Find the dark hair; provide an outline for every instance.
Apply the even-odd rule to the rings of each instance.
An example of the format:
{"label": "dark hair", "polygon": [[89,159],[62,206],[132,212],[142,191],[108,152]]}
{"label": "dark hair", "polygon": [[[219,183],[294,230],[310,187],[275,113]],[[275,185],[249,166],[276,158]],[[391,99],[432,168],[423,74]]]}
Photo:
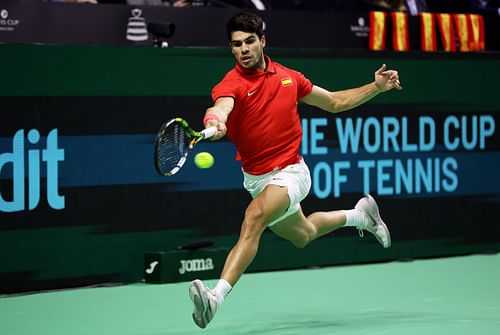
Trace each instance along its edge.
{"label": "dark hair", "polygon": [[226,26],[229,41],[231,41],[231,36],[232,32],[237,31],[241,31],[249,33],[256,33],[259,39],[264,35],[263,21],[261,17],[255,13],[247,12],[243,12],[235,15],[229,20]]}

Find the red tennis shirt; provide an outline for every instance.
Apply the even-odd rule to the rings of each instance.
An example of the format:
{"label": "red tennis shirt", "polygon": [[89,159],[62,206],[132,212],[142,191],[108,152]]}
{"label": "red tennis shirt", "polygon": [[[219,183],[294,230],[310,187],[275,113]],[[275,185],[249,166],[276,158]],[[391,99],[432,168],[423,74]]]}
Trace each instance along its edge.
{"label": "red tennis shirt", "polygon": [[233,97],[235,103],[227,121],[227,136],[236,145],[243,170],[247,173],[255,175],[261,175],[300,161],[300,147],[302,135],[302,130],[297,108],[298,100],[309,94],[312,90],[313,83],[302,74],[272,61],[269,57],[265,55],[267,67],[266,71],[245,69],[238,64],[212,89],[212,98],[214,102],[218,99],[224,97]]}

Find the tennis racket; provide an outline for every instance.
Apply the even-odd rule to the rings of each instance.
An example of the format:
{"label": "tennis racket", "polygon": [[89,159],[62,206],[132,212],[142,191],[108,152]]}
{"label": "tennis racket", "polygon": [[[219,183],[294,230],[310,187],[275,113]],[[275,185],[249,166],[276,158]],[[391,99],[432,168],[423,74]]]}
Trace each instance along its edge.
{"label": "tennis racket", "polygon": [[155,150],[154,157],[156,169],[161,176],[171,176],[177,173],[182,167],[186,161],[189,153],[193,148],[195,144],[204,139],[212,137],[217,131],[216,127],[207,128],[200,132],[194,131],[189,125],[187,121],[181,118],[174,118],[163,124],[158,132],[155,143]]}

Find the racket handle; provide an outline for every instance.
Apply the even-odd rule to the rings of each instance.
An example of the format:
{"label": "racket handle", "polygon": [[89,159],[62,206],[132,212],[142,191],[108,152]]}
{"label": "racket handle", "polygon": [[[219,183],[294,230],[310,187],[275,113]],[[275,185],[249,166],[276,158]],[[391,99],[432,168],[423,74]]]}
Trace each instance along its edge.
{"label": "racket handle", "polygon": [[202,139],[206,139],[211,137],[215,135],[217,132],[217,128],[215,127],[211,127],[206,129],[205,129],[201,131],[201,133]]}

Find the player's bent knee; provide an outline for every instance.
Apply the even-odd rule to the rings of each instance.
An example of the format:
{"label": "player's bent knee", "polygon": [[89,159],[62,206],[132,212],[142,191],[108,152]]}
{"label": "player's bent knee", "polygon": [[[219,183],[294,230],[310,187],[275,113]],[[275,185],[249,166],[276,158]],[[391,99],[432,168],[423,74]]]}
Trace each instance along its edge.
{"label": "player's bent knee", "polygon": [[241,238],[253,238],[260,235],[266,228],[266,224],[264,216],[259,210],[246,210],[245,217],[243,223],[241,227]]}
{"label": "player's bent knee", "polygon": [[294,246],[301,249],[306,247],[311,241],[311,239],[307,236],[302,236],[304,237],[297,238],[290,241]]}
{"label": "player's bent knee", "polygon": [[266,227],[268,223],[266,219],[266,216],[264,212],[257,206],[249,206],[245,212],[244,220],[244,224],[250,225],[255,228],[262,229]]}

